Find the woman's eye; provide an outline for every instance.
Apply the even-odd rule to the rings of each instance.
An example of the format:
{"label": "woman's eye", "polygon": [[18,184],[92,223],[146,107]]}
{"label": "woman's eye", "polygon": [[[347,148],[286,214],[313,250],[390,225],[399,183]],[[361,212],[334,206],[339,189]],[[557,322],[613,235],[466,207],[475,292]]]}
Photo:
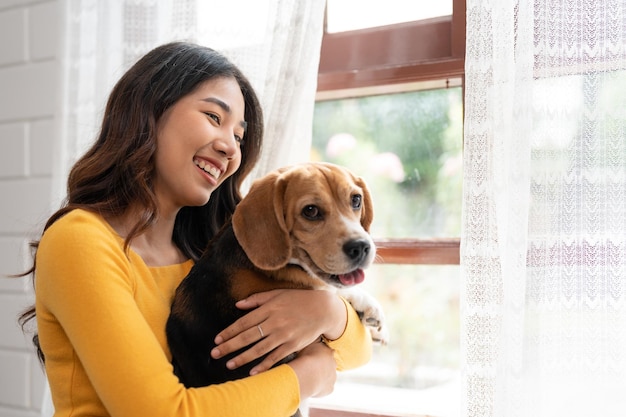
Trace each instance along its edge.
{"label": "woman's eye", "polygon": [[352,196],[351,200],[352,208],[356,210],[356,209],[360,209],[362,204],[362,197],[360,194],[356,194]]}
{"label": "woman's eye", "polygon": [[316,220],[321,218],[321,213],[318,207],[314,205],[309,205],[304,207],[302,211],[302,215],[306,218],[310,220]]}
{"label": "woman's eye", "polygon": [[240,143],[238,144],[243,145],[244,141],[244,138],[242,136],[236,135],[234,137],[237,143]]}
{"label": "woman's eye", "polygon": [[220,123],[220,117],[217,115],[213,113],[205,113],[208,117],[215,121],[219,126]]}

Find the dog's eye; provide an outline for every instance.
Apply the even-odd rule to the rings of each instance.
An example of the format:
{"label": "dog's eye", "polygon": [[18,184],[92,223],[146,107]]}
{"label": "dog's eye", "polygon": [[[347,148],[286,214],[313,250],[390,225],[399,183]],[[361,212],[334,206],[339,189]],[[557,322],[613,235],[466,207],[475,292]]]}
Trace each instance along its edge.
{"label": "dog's eye", "polygon": [[362,195],[358,194],[356,194],[352,196],[351,199],[352,208],[356,210],[356,209],[360,209],[362,204]]}
{"label": "dog's eye", "polygon": [[314,205],[308,205],[303,208],[302,213],[303,216],[310,220],[316,220],[321,218],[322,214],[318,207]]}

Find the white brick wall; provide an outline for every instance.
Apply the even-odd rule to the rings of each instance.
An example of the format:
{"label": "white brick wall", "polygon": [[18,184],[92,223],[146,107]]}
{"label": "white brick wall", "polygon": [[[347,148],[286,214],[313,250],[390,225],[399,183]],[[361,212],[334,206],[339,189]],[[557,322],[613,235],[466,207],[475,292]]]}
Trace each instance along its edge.
{"label": "white brick wall", "polygon": [[58,63],[56,59],[59,46],[60,27],[59,4],[58,0],[0,0],[0,417],[27,417],[38,416],[43,394],[44,377],[28,338],[23,335],[16,322],[17,314],[32,302],[30,279],[8,279],[6,275],[21,272],[30,265],[28,240],[38,236],[40,228],[50,212],[52,198],[51,181],[55,107],[58,102]]}

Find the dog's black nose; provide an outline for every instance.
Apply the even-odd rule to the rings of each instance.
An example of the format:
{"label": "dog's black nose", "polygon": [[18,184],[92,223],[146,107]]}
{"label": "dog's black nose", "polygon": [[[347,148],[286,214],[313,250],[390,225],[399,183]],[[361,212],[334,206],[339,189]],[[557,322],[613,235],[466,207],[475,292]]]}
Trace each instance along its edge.
{"label": "dog's black nose", "polygon": [[355,262],[355,264],[362,262],[370,251],[370,245],[368,241],[363,239],[354,239],[356,240],[351,240],[344,244],[343,249],[344,253],[349,257],[349,259]]}

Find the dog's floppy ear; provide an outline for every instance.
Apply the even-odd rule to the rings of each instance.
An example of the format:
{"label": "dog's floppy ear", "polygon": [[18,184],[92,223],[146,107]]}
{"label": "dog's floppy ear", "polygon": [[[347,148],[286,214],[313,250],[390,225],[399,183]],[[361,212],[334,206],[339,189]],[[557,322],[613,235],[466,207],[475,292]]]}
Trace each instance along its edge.
{"label": "dog's floppy ear", "polygon": [[373,220],[373,205],[371,195],[367,185],[365,181],[360,177],[355,177],[355,183],[361,188],[363,193],[362,198],[362,208],[360,222],[364,229],[368,232],[371,224]]}
{"label": "dog's floppy ear", "polygon": [[252,263],[259,268],[267,270],[274,270],[285,266],[291,257],[291,247],[289,235],[285,222],[285,217],[283,209],[283,200],[287,181],[282,181],[279,173],[272,173],[254,182],[245,198],[236,207],[232,221],[235,235],[239,243]]}

